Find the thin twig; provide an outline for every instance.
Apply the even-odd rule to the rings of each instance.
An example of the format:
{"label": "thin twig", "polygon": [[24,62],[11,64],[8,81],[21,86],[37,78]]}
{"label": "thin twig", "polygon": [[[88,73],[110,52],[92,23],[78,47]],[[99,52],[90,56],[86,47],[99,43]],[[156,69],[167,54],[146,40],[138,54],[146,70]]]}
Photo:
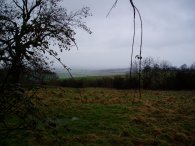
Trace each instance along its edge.
{"label": "thin twig", "polygon": [[63,69],[66,69],[72,79],[73,79],[73,77],[71,73],[69,68],[61,61],[60,60],[59,58],[58,58],[53,54],[47,50],[45,50],[46,52],[51,53],[52,56],[65,68]]}
{"label": "thin twig", "polygon": [[109,16],[113,8],[115,8],[118,1],[119,0],[116,0],[114,3],[106,16],[106,18]]}
{"label": "thin twig", "polygon": [[[64,68],[65,69],[66,69],[72,80],[76,80],[75,79],[71,73],[70,70],[70,68],[69,68],[58,58],[53,54],[52,55]],[[79,94],[81,98],[82,95],[81,90],[78,88]],[[47,49],[46,51],[49,53],[49,51]]]}

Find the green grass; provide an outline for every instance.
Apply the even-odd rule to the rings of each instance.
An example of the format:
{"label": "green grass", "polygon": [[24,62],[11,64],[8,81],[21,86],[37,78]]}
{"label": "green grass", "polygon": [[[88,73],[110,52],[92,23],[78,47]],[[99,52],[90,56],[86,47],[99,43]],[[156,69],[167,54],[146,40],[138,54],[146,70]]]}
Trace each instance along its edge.
{"label": "green grass", "polygon": [[50,119],[57,124],[56,128],[46,128],[42,125],[39,125],[38,131],[16,131],[10,134],[8,138],[1,139],[0,145],[23,146],[21,145],[40,146],[56,145],[87,146],[91,146],[106,145],[104,146],[121,145],[127,146],[140,145],[169,146],[176,145],[182,146],[195,145],[195,91],[143,91],[141,99],[135,90],[120,90],[97,88],[88,88],[78,89],[55,87],[51,87],[49,88],[43,88],[38,91],[38,96],[41,97],[43,103],[48,106],[42,107]]}

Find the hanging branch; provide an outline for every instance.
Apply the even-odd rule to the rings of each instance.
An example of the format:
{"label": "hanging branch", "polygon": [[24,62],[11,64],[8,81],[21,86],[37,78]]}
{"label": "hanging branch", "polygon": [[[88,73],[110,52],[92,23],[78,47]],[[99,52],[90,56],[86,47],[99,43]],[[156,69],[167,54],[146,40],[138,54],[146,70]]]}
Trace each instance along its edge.
{"label": "hanging branch", "polygon": [[48,51],[48,50],[44,50],[49,53],[50,53],[50,55],[56,59],[64,68],[66,70],[67,70],[68,73],[73,80],[74,78],[70,71],[71,69],[66,66],[61,60],[61,59],[56,56],[56,55],[51,52]]}
{"label": "hanging branch", "polygon": [[133,62],[133,57],[134,49],[135,35],[135,26],[136,28],[135,23],[135,19],[136,9],[134,8],[136,8],[133,3],[132,0],[130,0],[130,2],[133,8],[134,17],[133,20],[133,39],[131,49],[132,49],[131,52],[131,57],[130,70],[130,81],[131,79],[132,70]]}
{"label": "hanging branch", "polygon": [[[75,81],[75,79],[71,73],[70,71],[71,69],[64,64],[61,60],[61,59],[56,56],[56,55],[51,52],[48,51],[48,50],[44,50],[47,52],[52,54],[50,55],[53,56],[63,67],[68,73],[72,80]],[[80,89],[78,87],[77,91],[78,90],[80,97],[82,97],[82,94]]]}
{"label": "hanging branch", "polygon": [[[140,46],[139,48],[140,49],[139,51],[139,55],[136,55],[136,59],[137,57],[139,61],[139,74],[138,72],[139,76],[139,95],[141,98],[141,68],[142,52],[143,36],[143,27],[142,18],[140,13],[136,6],[134,5],[133,0],[129,0],[130,3],[133,9],[134,16],[133,21],[133,39],[131,49],[131,56],[130,71],[130,81],[132,77],[132,73],[133,59],[134,48],[135,40],[135,29],[136,25],[135,24],[136,13],[137,11],[140,20],[141,30]],[[106,17],[108,17],[111,12],[113,8],[115,8],[118,1],[118,0],[115,1],[115,2],[109,11]]]}
{"label": "hanging branch", "polygon": [[137,57],[139,61],[139,69],[138,73],[139,77],[139,95],[141,99],[141,66],[142,54],[142,50],[143,34],[143,27],[142,18],[140,13],[136,6],[134,5],[133,0],[129,0],[132,7],[133,7],[134,15],[134,21],[133,19],[134,23],[134,28],[133,41],[132,45],[131,60],[130,75],[130,80],[131,80],[132,64],[133,53],[134,47],[135,31],[135,14],[137,11],[140,21],[141,30],[141,34],[140,37],[141,35],[140,42],[139,55],[136,55],[136,59]]}

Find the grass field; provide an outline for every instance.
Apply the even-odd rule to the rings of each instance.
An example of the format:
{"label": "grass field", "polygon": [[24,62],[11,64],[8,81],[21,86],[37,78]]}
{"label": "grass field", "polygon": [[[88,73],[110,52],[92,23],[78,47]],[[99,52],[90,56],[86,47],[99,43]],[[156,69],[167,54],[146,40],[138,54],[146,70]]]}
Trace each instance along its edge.
{"label": "grass field", "polygon": [[34,146],[56,146],[60,145],[64,146],[68,145],[75,146],[95,146],[99,145],[110,146],[115,145],[134,146],[190,146],[195,145],[195,91],[143,91],[142,98],[137,97],[139,94],[134,90],[120,90],[97,88],[87,88],[79,89],[55,87],[40,88],[37,93],[41,99],[45,106],[41,108],[56,125],[57,126],[44,128],[43,124],[39,124],[36,131],[14,131],[8,138],[2,139],[0,144],[21,146],[25,145]]}

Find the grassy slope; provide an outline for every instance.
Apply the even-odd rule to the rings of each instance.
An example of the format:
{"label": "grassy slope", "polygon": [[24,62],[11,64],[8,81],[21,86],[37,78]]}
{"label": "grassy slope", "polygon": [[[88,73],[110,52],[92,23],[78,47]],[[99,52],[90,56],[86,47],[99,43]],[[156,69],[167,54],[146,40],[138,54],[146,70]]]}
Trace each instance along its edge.
{"label": "grassy slope", "polygon": [[28,131],[25,136],[20,132],[16,132],[17,136],[10,137],[9,140],[10,145],[22,145],[21,142],[25,145],[74,145],[122,145],[126,146],[131,145],[190,145],[188,146],[195,144],[195,91],[143,91],[143,97],[140,99],[135,91],[129,90],[121,90],[94,88],[75,89],[67,88],[59,88],[55,87],[53,88],[41,89],[38,93],[46,105],[45,110],[52,120],[57,123],[57,128],[48,128],[46,132],[40,124],[40,130],[37,132]]}

